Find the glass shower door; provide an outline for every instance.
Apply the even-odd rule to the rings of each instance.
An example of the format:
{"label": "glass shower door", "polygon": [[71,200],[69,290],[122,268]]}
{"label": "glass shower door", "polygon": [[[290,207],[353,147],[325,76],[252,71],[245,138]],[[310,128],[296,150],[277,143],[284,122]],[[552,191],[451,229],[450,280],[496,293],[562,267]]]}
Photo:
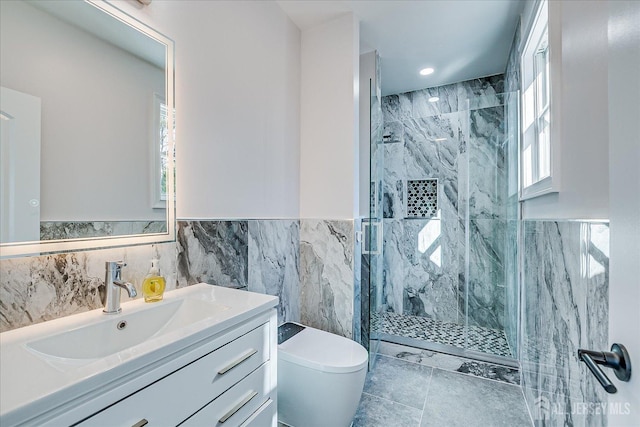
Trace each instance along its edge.
{"label": "glass shower door", "polygon": [[518,208],[517,203],[517,184],[511,181],[517,178],[513,156],[518,146],[518,97],[516,92],[477,97],[469,100],[466,160],[466,200],[460,207],[465,229],[463,302],[465,319],[465,349],[472,353],[489,355],[499,362],[508,363],[515,358],[515,347],[517,327],[518,297],[516,254]]}
{"label": "glass shower door", "polygon": [[[383,219],[382,198],[382,185],[384,166],[384,153],[382,137],[383,129],[383,124],[381,104],[381,96],[379,88],[374,82],[370,80],[370,192],[369,217],[364,221],[363,234],[365,241],[363,252],[365,254],[364,261],[368,265],[369,293],[369,355],[376,355],[380,340],[380,334],[382,327],[382,315],[383,248],[382,229]],[[371,369],[376,357],[370,357],[369,363]],[[379,71],[377,77],[379,82]]]}

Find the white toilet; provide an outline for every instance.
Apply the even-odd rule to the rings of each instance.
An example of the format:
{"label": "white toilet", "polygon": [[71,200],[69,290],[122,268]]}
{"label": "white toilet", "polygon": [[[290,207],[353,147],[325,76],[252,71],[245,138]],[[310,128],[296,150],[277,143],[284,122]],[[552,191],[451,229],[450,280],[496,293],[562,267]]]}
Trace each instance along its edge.
{"label": "white toilet", "polygon": [[278,421],[292,427],[349,427],[356,412],[364,385],[367,369],[368,354],[364,347],[350,339],[292,322],[287,322],[279,327],[278,364]]}

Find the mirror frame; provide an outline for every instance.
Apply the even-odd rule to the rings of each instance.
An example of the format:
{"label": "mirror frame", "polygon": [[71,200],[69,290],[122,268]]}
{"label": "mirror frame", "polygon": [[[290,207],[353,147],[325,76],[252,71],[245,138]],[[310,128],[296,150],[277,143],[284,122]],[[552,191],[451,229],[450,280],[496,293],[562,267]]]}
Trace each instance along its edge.
{"label": "mirror frame", "polygon": [[[166,160],[171,169],[167,175],[167,186],[168,192],[166,204],[167,233],[157,233],[95,237],[12,243],[0,244],[0,259],[12,258],[26,256],[35,256],[48,254],[110,248],[160,243],[175,242],[176,230],[175,201],[175,184],[174,179],[175,163],[174,159],[175,139],[174,132],[168,132],[169,146]],[[174,91],[174,74],[175,70],[174,41],[104,0],[84,0],[87,4],[97,8],[104,13],[148,36],[165,46],[166,67],[165,72],[165,84],[167,112],[167,125],[169,129],[174,129],[175,114]]]}

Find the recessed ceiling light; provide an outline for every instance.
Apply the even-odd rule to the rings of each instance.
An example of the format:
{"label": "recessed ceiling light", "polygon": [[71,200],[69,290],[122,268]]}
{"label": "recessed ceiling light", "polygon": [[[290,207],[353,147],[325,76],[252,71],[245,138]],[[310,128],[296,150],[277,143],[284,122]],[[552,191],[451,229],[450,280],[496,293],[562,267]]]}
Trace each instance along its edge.
{"label": "recessed ceiling light", "polygon": [[433,73],[434,72],[434,68],[428,67],[429,68],[424,68],[419,71],[419,74],[423,76],[429,75]]}
{"label": "recessed ceiling light", "polygon": [[446,138],[437,138],[433,140],[437,142],[445,141],[448,139]]}
{"label": "recessed ceiling light", "polygon": [[433,97],[428,98],[428,101],[432,103],[435,102],[439,101],[439,97],[435,96],[431,96]]}

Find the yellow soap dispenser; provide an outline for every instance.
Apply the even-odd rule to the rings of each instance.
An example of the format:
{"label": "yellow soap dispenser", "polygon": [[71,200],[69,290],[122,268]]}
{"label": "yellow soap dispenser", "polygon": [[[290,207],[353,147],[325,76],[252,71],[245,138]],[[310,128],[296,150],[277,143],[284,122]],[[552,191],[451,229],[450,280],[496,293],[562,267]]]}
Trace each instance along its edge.
{"label": "yellow soap dispenser", "polygon": [[142,290],[145,302],[157,302],[162,301],[166,283],[164,277],[160,276],[160,271],[158,265],[158,259],[153,259],[151,262],[151,267],[148,274],[145,277],[142,284]]}

